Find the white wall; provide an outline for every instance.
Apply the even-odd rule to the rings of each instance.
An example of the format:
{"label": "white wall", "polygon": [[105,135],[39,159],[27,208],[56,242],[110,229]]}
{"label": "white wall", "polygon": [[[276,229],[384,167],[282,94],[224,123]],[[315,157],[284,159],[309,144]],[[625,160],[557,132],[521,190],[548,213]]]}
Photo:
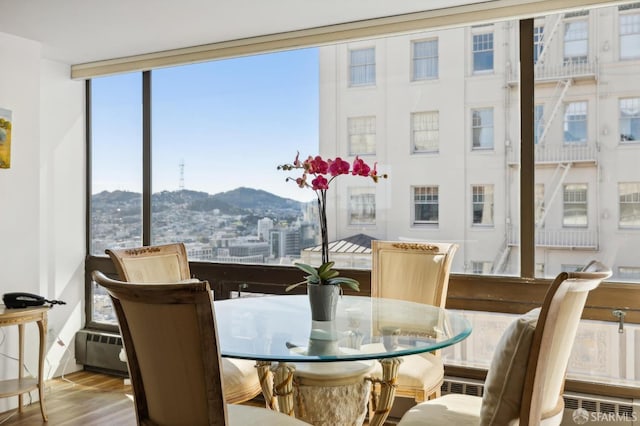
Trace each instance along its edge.
{"label": "white wall", "polygon": [[[40,294],[50,299],[66,300],[67,305],[55,306],[49,314],[45,372],[47,378],[60,375],[64,366],[68,372],[77,369],[73,355],[73,335],[84,323],[85,184],[84,137],[84,82],[70,81],[70,66],[42,59],[40,43],[0,33],[0,107],[12,110],[12,148],[10,169],[0,169],[0,293],[23,291]],[[0,331],[0,354],[0,379],[15,378],[18,373],[18,362],[12,358],[18,355],[17,327],[4,327]],[[30,373],[37,374],[37,326],[31,324],[26,327],[25,366]],[[0,398],[0,412],[16,406],[17,398]],[[37,400],[37,393],[33,392],[33,400]]]}

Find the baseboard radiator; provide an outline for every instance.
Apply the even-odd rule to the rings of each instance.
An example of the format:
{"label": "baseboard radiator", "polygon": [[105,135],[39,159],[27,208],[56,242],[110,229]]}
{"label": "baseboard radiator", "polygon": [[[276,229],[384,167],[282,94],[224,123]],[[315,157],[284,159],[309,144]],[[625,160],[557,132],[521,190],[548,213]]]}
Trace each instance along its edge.
{"label": "baseboard radiator", "polygon": [[76,333],[75,340],[75,350],[76,362],[83,365],[86,370],[101,372],[126,377],[128,376],[127,364],[119,359],[120,353],[123,347],[122,340],[119,335],[105,332],[86,330],[81,330]]}
{"label": "baseboard radiator", "polygon": [[[590,419],[602,421],[612,425],[616,424],[635,425],[640,426],[640,401],[631,399],[615,398],[584,394],[565,392],[564,397],[565,409],[573,412],[580,409],[587,411]],[[452,393],[479,396],[483,396],[484,384],[482,381],[452,377],[446,377],[441,389],[442,395]]]}

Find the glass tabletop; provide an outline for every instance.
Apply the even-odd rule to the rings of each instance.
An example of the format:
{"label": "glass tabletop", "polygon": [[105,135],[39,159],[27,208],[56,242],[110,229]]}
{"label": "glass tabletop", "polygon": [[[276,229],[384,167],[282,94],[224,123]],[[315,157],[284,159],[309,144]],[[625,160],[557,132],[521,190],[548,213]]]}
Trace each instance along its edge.
{"label": "glass tabletop", "polygon": [[466,338],[471,332],[471,325],[462,315],[433,306],[406,301],[360,296],[341,296],[339,302],[335,321],[311,321],[308,295],[278,295],[276,296],[252,297],[214,301],[221,356],[263,361],[316,362],[380,359],[433,351],[456,343]]}

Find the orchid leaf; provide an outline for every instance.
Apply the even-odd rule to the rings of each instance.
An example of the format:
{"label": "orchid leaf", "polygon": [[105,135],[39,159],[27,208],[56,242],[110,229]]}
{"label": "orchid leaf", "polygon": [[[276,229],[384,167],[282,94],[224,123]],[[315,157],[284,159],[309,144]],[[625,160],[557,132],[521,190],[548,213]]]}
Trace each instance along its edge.
{"label": "orchid leaf", "polygon": [[299,286],[300,285],[305,284],[308,282],[306,281],[302,281],[294,284],[292,284],[286,287],[285,291],[287,292]]}
{"label": "orchid leaf", "polygon": [[313,266],[302,263],[295,263],[295,266],[304,272],[305,272],[310,275],[319,279],[319,273]]}
{"label": "orchid leaf", "polygon": [[351,278],[343,277],[336,277],[338,278],[333,278],[327,281],[327,284],[336,285],[345,285],[352,289],[356,291],[359,291],[359,282],[356,280]]}
{"label": "orchid leaf", "polygon": [[320,275],[321,280],[328,280],[336,277],[339,276],[339,272],[334,270],[328,270],[321,274]]}
{"label": "orchid leaf", "polygon": [[331,261],[330,261],[321,265],[318,269],[318,274],[321,275],[326,271],[327,271],[332,269],[335,262]]}

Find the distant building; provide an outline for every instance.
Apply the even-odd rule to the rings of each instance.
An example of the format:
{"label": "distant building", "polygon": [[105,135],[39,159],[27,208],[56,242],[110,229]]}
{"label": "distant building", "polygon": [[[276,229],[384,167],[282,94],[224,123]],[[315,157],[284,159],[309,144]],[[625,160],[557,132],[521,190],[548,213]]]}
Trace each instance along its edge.
{"label": "distant building", "polygon": [[[340,240],[334,241],[329,243],[329,260],[335,262],[334,268],[371,269],[371,242],[374,238],[364,234],[358,234]],[[302,250],[301,258],[301,262],[317,266],[321,264],[321,258],[322,252],[321,244]]]}
{"label": "distant building", "polygon": [[228,248],[229,255],[233,257],[248,257],[261,256],[264,258],[270,255],[270,248],[268,242],[246,242],[248,243],[234,244]]}
{"label": "distant building", "polygon": [[264,218],[257,221],[257,234],[259,239],[263,241],[269,241],[269,234],[270,230],[274,228],[274,223],[272,219],[268,218]]}
{"label": "distant building", "polygon": [[275,258],[288,257],[294,257],[296,258],[300,256],[300,228],[289,228],[285,229],[271,229],[269,236],[269,242],[271,250],[270,255]]}

